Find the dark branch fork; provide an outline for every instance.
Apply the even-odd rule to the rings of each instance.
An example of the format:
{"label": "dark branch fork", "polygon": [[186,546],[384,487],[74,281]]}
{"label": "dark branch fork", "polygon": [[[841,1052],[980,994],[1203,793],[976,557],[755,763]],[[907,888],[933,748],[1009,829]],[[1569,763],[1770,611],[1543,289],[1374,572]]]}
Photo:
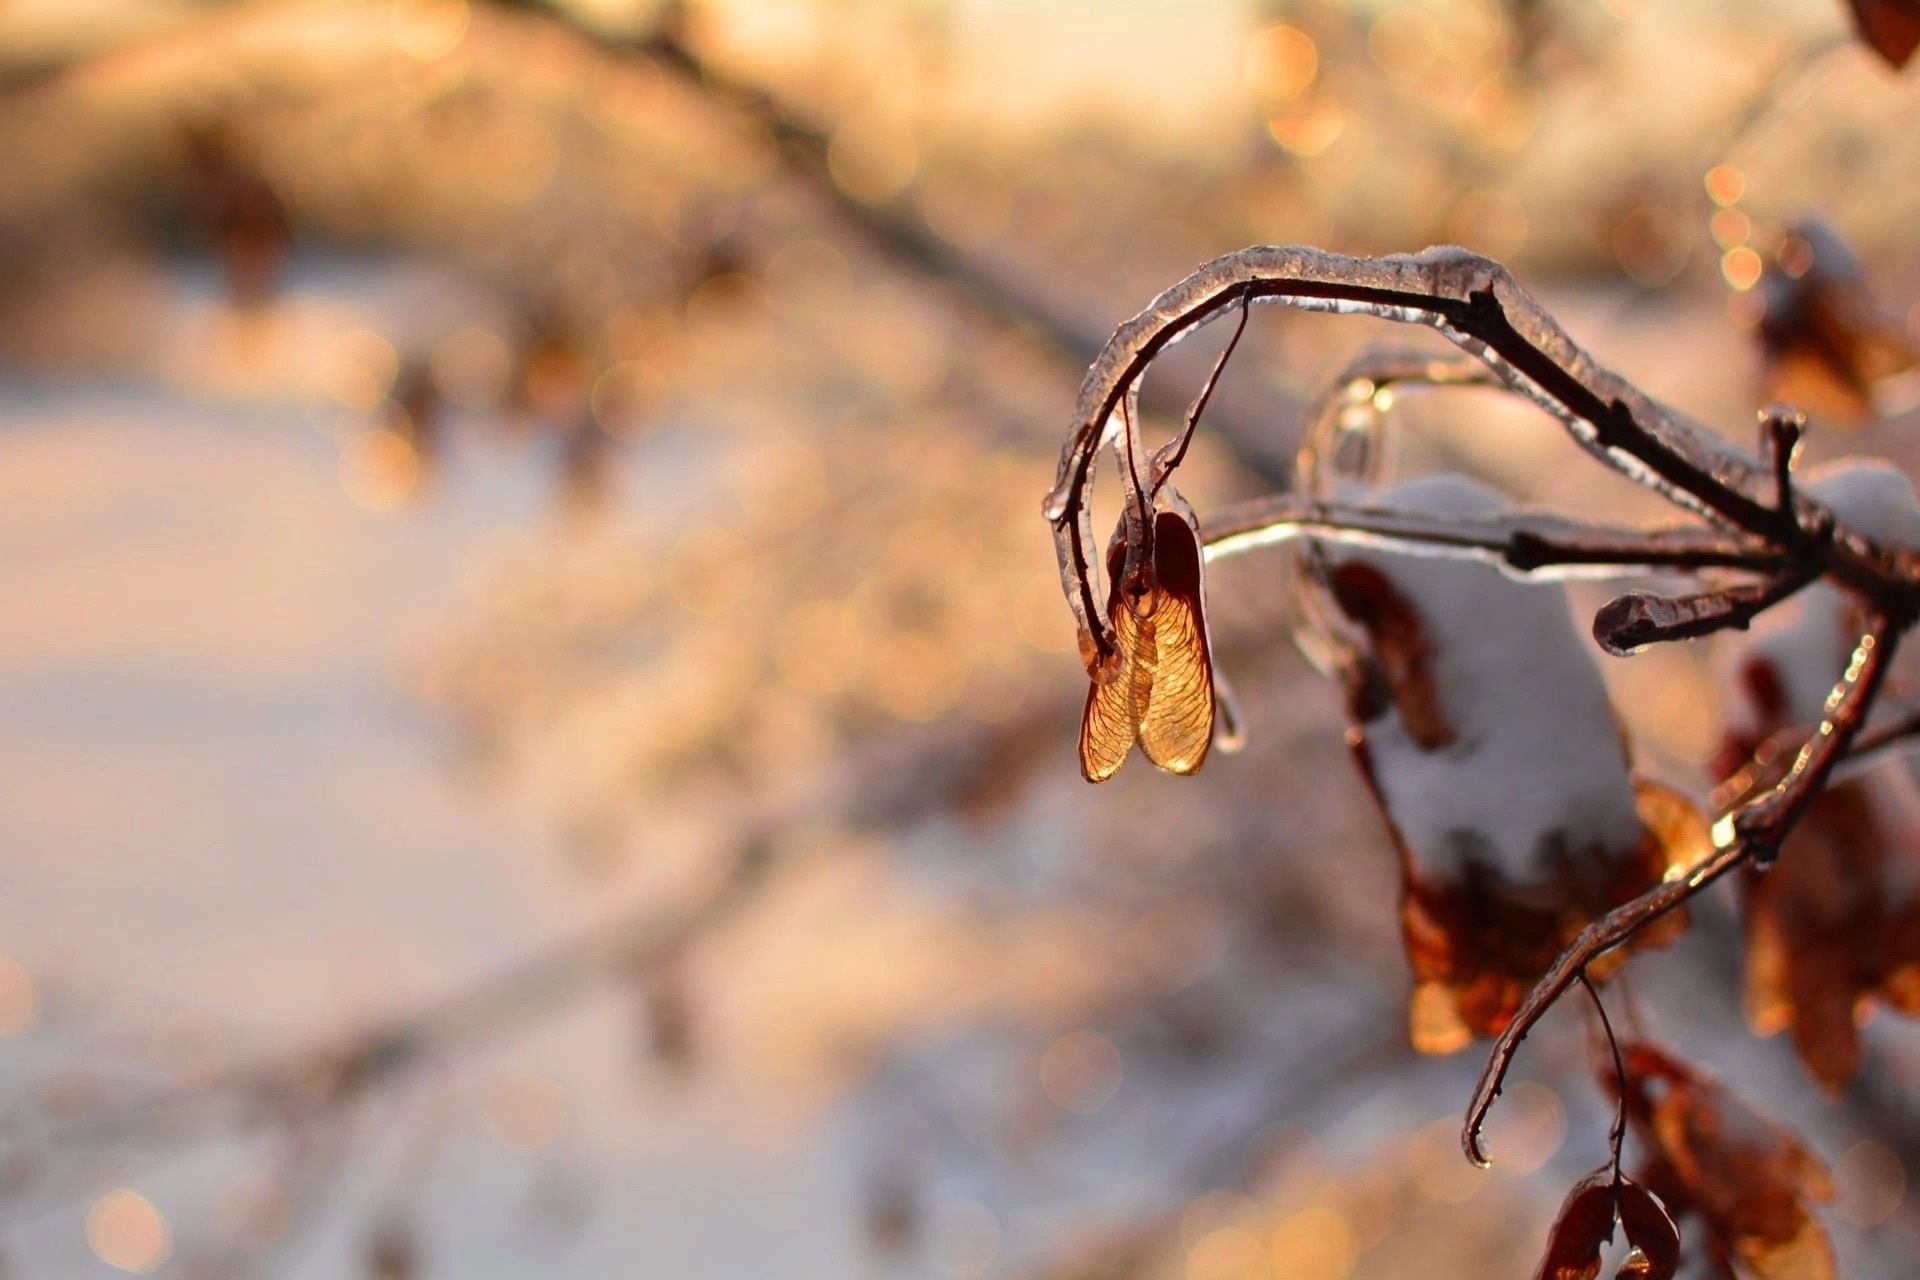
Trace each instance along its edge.
{"label": "dark branch fork", "polygon": [[[1675,598],[1632,592],[1610,603],[1595,621],[1596,638],[1615,652],[1740,626],[1814,581],[1826,579],[1859,599],[1868,620],[1852,659],[1828,700],[1825,716],[1779,781],[1716,819],[1713,851],[1697,864],[1592,922],[1556,959],[1497,1038],[1466,1114],[1462,1144],[1473,1162],[1486,1164],[1480,1131],[1523,1037],[1597,958],[1745,862],[1765,866],[1857,740],[1878,749],[1920,734],[1920,711],[1862,737],[1896,646],[1920,609],[1920,552],[1877,544],[1791,484],[1791,469],[1804,422],[1784,406],[1763,411],[1759,460],[1731,447],[1595,363],[1498,264],[1454,248],[1380,259],[1344,257],[1304,248],[1256,247],[1216,259],[1167,291],[1109,339],[1087,374],[1045,513],[1053,528],[1064,588],[1080,628],[1082,657],[1096,681],[1109,669],[1116,642],[1102,611],[1089,501],[1094,461],[1103,444],[1136,458],[1143,448],[1131,402],[1148,367],[1167,347],[1230,310],[1265,301],[1308,311],[1363,314],[1436,328],[1508,388],[1543,406],[1587,453],[1709,523],[1649,530],[1602,527],[1535,513],[1444,521],[1295,492],[1238,504],[1206,521],[1204,535],[1210,560],[1293,538],[1357,541],[1486,560],[1517,576],[1564,577],[1618,570],[1739,571],[1750,580]],[[1458,361],[1400,354],[1362,358],[1335,389],[1403,379],[1435,385],[1483,384]],[[1177,440],[1154,457],[1178,461],[1234,343],[1227,345]],[[1139,571],[1143,548],[1129,529],[1124,575]]]}

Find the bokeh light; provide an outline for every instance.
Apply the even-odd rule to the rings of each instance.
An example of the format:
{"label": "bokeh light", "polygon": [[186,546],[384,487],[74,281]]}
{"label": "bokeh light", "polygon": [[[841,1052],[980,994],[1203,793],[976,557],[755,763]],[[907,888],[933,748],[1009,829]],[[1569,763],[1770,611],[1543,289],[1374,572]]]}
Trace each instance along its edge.
{"label": "bokeh light", "polygon": [[122,1271],[144,1274],[155,1271],[168,1260],[172,1249],[171,1236],[166,1222],[152,1203],[135,1191],[123,1188],[109,1192],[95,1201],[87,1214],[86,1233],[89,1246],[103,1262]]}

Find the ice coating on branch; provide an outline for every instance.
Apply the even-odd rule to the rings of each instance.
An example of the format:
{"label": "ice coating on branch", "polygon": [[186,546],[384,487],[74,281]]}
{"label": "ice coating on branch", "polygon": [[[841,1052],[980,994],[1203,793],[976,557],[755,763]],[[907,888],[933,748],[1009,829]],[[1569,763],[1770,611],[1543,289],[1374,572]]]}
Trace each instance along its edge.
{"label": "ice coating on branch", "polygon": [[1730,665],[1725,732],[1738,749],[1738,758],[1728,758],[1727,768],[1736,767],[1772,733],[1818,724],[1827,697],[1842,672],[1858,636],[1856,612],[1844,594],[1825,583],[1810,585],[1794,600],[1762,616],[1738,647],[1739,657]]}
{"label": "ice coating on branch", "polygon": [[1091,672],[1113,653],[1112,629],[1102,617],[1099,557],[1087,519],[1094,458],[1124,397],[1166,347],[1243,304],[1272,303],[1302,310],[1366,315],[1434,327],[1560,421],[1573,439],[1606,464],[1697,512],[1728,506],[1750,516],[1761,512],[1767,476],[1758,462],[1651,399],[1591,359],[1499,264],[1452,246],[1380,258],[1353,258],[1309,248],[1260,246],[1219,257],[1161,294],[1146,310],[1119,327],[1088,369],[1054,483],[1042,506],[1052,527],[1065,590],[1080,631],[1082,653]]}
{"label": "ice coating on branch", "polygon": [[[1880,1000],[1908,1015],[1920,1014],[1920,790],[1907,761],[1895,758],[1831,784],[1811,805],[1769,872],[1744,882],[1747,1017],[1758,1034],[1791,1033],[1797,1052],[1813,1078],[1832,1091],[1842,1088],[1860,1066],[1859,1014]],[[1768,741],[1798,742],[1820,718],[1829,691],[1844,668],[1866,622],[1853,600],[1831,586],[1816,583],[1789,605],[1763,616],[1727,666],[1727,725],[1719,772],[1731,775]],[[1874,536],[1897,537],[1919,532],[1911,486],[1883,467],[1846,464],[1822,482],[1823,496],[1863,522],[1882,521]]]}
{"label": "ice coating on branch", "polygon": [[[1433,710],[1451,740],[1436,747],[1434,728],[1411,724],[1405,715],[1387,710],[1364,726],[1378,786],[1402,837],[1428,871],[1459,875],[1478,862],[1517,885],[1538,885],[1554,877],[1551,849],[1590,844],[1613,850],[1629,849],[1642,838],[1626,754],[1602,681],[1557,589],[1519,585],[1488,565],[1328,546],[1326,556],[1334,574],[1368,565],[1400,595],[1418,619],[1431,665]],[[1506,509],[1499,494],[1462,476],[1434,475],[1403,483],[1374,497],[1375,504],[1437,516],[1488,516]]]}
{"label": "ice coating on branch", "polygon": [[[1413,557],[1383,549],[1319,542],[1307,555],[1329,603],[1318,612],[1345,621],[1329,639],[1346,683],[1356,755],[1391,827],[1403,869],[1402,929],[1415,982],[1410,1012],[1411,1039],[1422,1052],[1452,1052],[1505,1027],[1528,990],[1584,925],[1657,884],[1674,864],[1694,860],[1706,846],[1705,824],[1682,797],[1631,777],[1626,748],[1590,653],[1556,588],[1521,585],[1485,563]],[[1436,475],[1403,483],[1367,499],[1380,506],[1437,518],[1479,519],[1505,510],[1502,496],[1462,476]],[[1640,945],[1665,942],[1681,924],[1671,917],[1636,937]]]}

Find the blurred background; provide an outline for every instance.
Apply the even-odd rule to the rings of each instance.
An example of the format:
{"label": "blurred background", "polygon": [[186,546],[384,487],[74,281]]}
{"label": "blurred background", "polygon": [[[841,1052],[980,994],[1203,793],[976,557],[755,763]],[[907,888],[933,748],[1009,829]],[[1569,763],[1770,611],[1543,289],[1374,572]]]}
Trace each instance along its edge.
{"label": "blurred background", "polygon": [[[1220,662],[1242,693],[1250,746],[1184,781],[1136,764],[1096,791],[1073,760],[1083,681],[1040,510],[1083,368],[1111,327],[1207,257],[1259,241],[1382,254],[1453,241],[1503,259],[1603,361],[1746,443],[1757,405],[1787,395],[1814,413],[1812,453],[1915,457],[1913,346],[1920,337],[1920,76],[1861,41],[1843,0],[314,0],[4,0],[0,36],[0,1274],[330,1277],[1364,1277],[1529,1275],[1566,1186],[1604,1158],[1609,1113],[1577,1015],[1558,1014],[1529,1045],[1492,1131],[1493,1171],[1464,1163],[1455,1129],[1480,1056],[1423,1060],[1407,1049],[1392,850],[1343,747],[1339,694],[1294,652],[1280,559],[1225,563],[1211,582]],[[1626,988],[1648,1026],[1804,1133],[1839,1182],[1828,1220],[1849,1277],[1909,1275],[1920,1219],[1911,1194],[1920,1035],[1880,1020],[1862,1087],[1823,1099],[1782,1044],[1744,1031],[1733,905],[1717,900],[1675,949],[1636,960]],[[1181,481],[1198,508],[1284,486],[1304,404],[1356,349],[1426,335],[1271,310],[1255,317]],[[1628,520],[1660,510],[1513,401],[1466,390],[1404,404],[1411,464],[1459,467],[1555,509]],[[1700,797],[1722,732],[1716,650],[1704,645],[1604,664],[1642,768]],[[1155,370],[1147,406],[1167,431],[1225,336],[1221,325]]]}

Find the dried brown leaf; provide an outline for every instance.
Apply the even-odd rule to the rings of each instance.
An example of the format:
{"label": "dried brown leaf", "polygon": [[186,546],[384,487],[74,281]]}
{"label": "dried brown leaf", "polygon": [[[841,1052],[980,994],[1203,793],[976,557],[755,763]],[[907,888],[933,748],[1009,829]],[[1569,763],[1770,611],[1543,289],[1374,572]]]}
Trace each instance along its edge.
{"label": "dried brown leaf", "polygon": [[1715,1081],[1651,1045],[1640,1043],[1626,1046],[1629,1120],[1652,1156],[1644,1176],[1679,1217],[1694,1213],[1701,1220],[1707,1247],[1719,1256],[1738,1260],[1748,1273],[1764,1280],[1832,1280],[1836,1273],[1831,1244],[1810,1205],[1832,1198],[1833,1187],[1826,1169],[1791,1133],[1769,1121]]}

